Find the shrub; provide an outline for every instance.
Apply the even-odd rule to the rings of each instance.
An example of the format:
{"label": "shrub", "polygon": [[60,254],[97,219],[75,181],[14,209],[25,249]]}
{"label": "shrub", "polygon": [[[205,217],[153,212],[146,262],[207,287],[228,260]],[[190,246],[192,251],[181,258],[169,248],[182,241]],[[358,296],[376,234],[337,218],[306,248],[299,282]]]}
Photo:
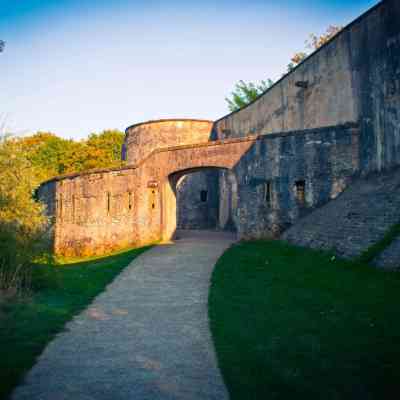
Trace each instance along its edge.
{"label": "shrub", "polygon": [[46,234],[48,226],[48,221],[44,213],[43,205],[33,199],[33,192],[38,183],[34,169],[21,150],[19,143],[11,138],[4,137],[0,139],[0,294],[15,294],[29,287],[30,268],[32,260],[46,249]]}

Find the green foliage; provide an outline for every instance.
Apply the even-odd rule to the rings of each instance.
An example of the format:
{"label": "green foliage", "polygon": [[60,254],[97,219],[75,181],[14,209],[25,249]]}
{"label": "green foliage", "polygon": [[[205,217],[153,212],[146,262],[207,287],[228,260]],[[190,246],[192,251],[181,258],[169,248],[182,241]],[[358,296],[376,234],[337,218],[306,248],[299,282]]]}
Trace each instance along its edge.
{"label": "green foliage", "polygon": [[262,94],[269,88],[273,85],[273,81],[269,79],[266,81],[262,80],[259,84],[255,84],[251,82],[247,83],[241,80],[235,85],[235,89],[231,94],[231,98],[227,98],[225,99],[228,104],[229,110],[233,112],[242,108],[253,101]]}
{"label": "green foliage", "polygon": [[0,53],[4,51],[5,43],[3,40],[0,40]]}
{"label": "green foliage", "polygon": [[4,399],[21,380],[23,376],[34,364],[36,359],[54,336],[63,329],[65,325],[71,318],[89,305],[92,301],[132,260],[147,249],[142,248],[127,251],[99,259],[64,266],[48,264],[44,265],[34,265],[32,281],[33,293],[30,299],[24,301],[0,302],[0,399]]}
{"label": "green foliage", "polygon": [[66,140],[56,136],[55,134],[48,132],[38,132],[31,136],[16,139],[21,147],[21,151],[34,168],[37,175],[37,179],[40,181],[48,179],[53,176],[61,174],[65,172],[66,164],[66,155],[75,144],[72,140]]}
{"label": "green foliage", "polygon": [[391,399],[398,388],[400,375],[400,322],[398,316],[398,294],[400,290],[400,273],[377,270],[367,265],[337,259],[331,254],[293,247],[278,241],[241,243],[230,248],[218,261],[213,273],[209,299],[209,314],[212,333],[220,367],[232,399],[343,399]]}
{"label": "green foliage", "polygon": [[9,138],[1,138],[0,143],[0,294],[15,292],[26,287],[29,279],[29,268],[31,260],[45,249],[45,237],[48,219],[43,215],[43,206],[34,200],[32,196],[34,190],[38,183],[37,175],[30,162],[24,156],[19,142]]}
{"label": "green foliage", "polygon": [[124,134],[117,130],[105,130],[98,134],[92,133],[87,140],[79,141],[68,140],[59,137],[52,133],[46,132],[37,132],[36,134],[18,139],[23,153],[27,159],[31,162],[41,182],[57,175],[85,171],[91,169],[118,167],[122,165],[121,156],[122,145],[124,138]]}
{"label": "green foliage", "polygon": [[93,133],[91,134],[86,142],[87,146],[91,149],[102,150],[107,158],[108,159],[104,162],[108,165],[121,160],[122,145],[124,140],[124,134],[117,130],[105,130],[99,134]]}
{"label": "green foliage", "polygon": [[105,168],[120,167],[122,164],[121,157],[122,147],[124,139],[124,135],[122,132],[115,130],[105,130],[99,134],[92,133],[84,143],[83,150],[81,154],[82,163],[80,171],[96,168]]}
{"label": "green foliage", "polygon": [[6,292],[10,294],[24,290],[29,285],[30,267],[32,260],[46,250],[48,232],[48,221],[44,214],[43,205],[34,200],[32,195],[40,183],[57,175],[88,170],[87,169],[117,167],[121,165],[121,150],[124,137],[124,133],[114,130],[106,130],[98,134],[92,133],[87,140],[77,142],[61,138],[52,133],[46,132],[38,132],[31,136],[19,138],[3,138],[0,142],[0,295]]}

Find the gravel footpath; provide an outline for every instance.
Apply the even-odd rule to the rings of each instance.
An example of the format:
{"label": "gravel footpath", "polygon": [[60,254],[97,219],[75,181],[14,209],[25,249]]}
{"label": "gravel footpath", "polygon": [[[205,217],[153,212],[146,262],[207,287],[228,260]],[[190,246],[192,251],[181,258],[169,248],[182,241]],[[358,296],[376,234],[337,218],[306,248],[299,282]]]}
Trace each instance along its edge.
{"label": "gravel footpath", "polygon": [[13,393],[12,400],[103,400],[214,399],[227,399],[228,395],[218,368],[208,324],[207,300],[211,274],[216,261],[223,252],[235,240],[230,234],[211,232],[192,232],[188,231],[172,244],[156,246],[138,257],[94,301],[89,308],[68,323],[66,331],[58,335],[47,347],[22,384]]}

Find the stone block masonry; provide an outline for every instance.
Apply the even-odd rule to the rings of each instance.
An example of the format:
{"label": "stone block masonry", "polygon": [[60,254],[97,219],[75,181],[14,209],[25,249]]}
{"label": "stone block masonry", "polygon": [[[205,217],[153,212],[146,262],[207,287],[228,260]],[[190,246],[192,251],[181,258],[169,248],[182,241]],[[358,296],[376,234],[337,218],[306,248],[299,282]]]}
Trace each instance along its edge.
{"label": "stone block masonry", "polygon": [[[359,132],[356,126],[348,125],[300,132],[296,132],[208,142],[202,144],[171,147],[154,151],[138,165],[107,171],[96,171],[55,179],[41,187],[39,193],[53,211],[55,218],[55,252],[65,256],[82,256],[107,253],[120,248],[141,245],[162,239],[169,240],[177,230],[177,211],[176,198],[178,182],[188,173],[199,171],[210,173],[216,171],[226,171],[230,173],[220,174],[219,180],[226,179],[229,187],[235,186],[235,198],[229,202],[227,214],[241,238],[270,237],[278,234],[301,214],[328,201],[344,188],[357,169],[358,139]],[[299,202],[296,186],[297,181],[305,181],[304,202]],[[269,183],[270,199],[266,199],[265,188]]]}
{"label": "stone block masonry", "polygon": [[[285,232],[282,237],[292,243],[297,245],[319,249],[332,250],[341,256],[349,258],[357,257],[375,243],[381,240],[392,225],[400,222],[400,168],[383,174],[375,174],[356,181],[336,199],[325,206],[311,213]],[[377,258],[377,264],[381,266],[394,264],[397,260],[400,267],[400,253],[397,240],[389,250]]]}
{"label": "stone block masonry", "polygon": [[[389,168],[400,164],[400,12],[398,0],[385,0],[365,13],[346,27],[332,40],[310,56],[290,73],[281,79],[263,95],[246,107],[214,122],[213,135],[219,139],[297,130],[309,129],[352,122],[360,124],[361,136],[360,155],[363,173]],[[308,82],[306,87],[299,87],[298,82]]]}
{"label": "stone block masonry", "polygon": [[[48,207],[48,213],[54,216],[54,248],[56,253],[68,256],[102,254],[128,246],[137,246],[157,240],[170,240],[177,228],[177,222],[186,227],[209,227],[210,221],[217,228],[235,230],[240,238],[276,237],[310,212],[325,221],[323,213],[312,212],[339,196],[358,177],[387,171],[400,165],[400,7],[396,0],[385,0],[355,20],[338,35],[283,78],[250,105],[215,122],[200,120],[160,120],[137,124],[127,128],[123,154],[129,166],[120,169],[97,171],[56,178],[40,186],[39,195]],[[361,200],[359,210],[349,215],[353,225],[362,230],[370,225],[362,222],[369,211]],[[381,199],[387,208],[376,212],[378,219],[391,212],[391,202]],[[353,249],[343,248],[342,254],[357,253],[358,245],[355,239]],[[206,193],[209,201],[206,206],[197,200]]]}

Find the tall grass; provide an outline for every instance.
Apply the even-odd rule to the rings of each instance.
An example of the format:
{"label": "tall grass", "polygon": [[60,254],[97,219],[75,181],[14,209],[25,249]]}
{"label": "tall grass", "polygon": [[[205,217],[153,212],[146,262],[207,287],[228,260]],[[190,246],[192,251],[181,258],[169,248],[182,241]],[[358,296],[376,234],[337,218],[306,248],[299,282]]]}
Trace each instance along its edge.
{"label": "tall grass", "polygon": [[32,265],[33,260],[47,251],[49,247],[49,244],[45,237],[42,229],[39,229],[34,232],[28,232],[24,229],[13,224],[0,223],[0,296],[4,298],[12,297],[16,295],[22,295],[30,290],[31,285]]}

